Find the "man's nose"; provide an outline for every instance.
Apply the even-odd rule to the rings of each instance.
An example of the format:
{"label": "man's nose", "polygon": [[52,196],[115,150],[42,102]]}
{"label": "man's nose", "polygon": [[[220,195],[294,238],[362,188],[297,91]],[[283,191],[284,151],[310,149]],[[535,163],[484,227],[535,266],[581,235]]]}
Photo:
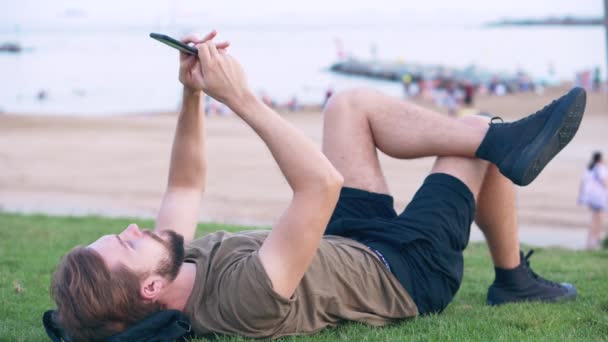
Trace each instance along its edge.
{"label": "man's nose", "polygon": [[134,224],[130,224],[125,231],[127,236],[131,238],[139,238],[143,236],[143,234],[141,230],[139,229],[138,225]]}

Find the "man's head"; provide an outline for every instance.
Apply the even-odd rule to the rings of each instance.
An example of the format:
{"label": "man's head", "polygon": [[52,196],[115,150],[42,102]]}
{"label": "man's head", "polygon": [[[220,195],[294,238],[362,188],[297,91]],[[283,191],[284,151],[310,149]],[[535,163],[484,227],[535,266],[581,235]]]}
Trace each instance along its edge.
{"label": "man's head", "polygon": [[120,234],[103,236],[87,247],[77,247],[64,256],[53,276],[51,287],[51,294],[57,305],[60,325],[76,340],[100,340],[117,333],[157,311],[163,308],[162,297],[168,287],[177,276],[184,259],[184,248],[183,237],[172,231],[163,231],[158,234],[140,230],[137,225],[131,224]]}

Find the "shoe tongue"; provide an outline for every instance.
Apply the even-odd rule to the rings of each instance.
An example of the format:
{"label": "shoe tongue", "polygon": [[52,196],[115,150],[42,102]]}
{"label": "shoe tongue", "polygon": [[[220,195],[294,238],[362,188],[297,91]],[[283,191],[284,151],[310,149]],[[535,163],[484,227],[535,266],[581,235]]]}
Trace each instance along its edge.
{"label": "shoe tongue", "polygon": [[496,276],[495,279],[495,283],[499,284],[507,288],[516,289],[528,286],[532,284],[540,285],[545,288],[548,287],[563,287],[558,283],[548,280],[537,274],[531,269],[529,261],[530,256],[533,254],[534,250],[530,250],[525,256],[520,250],[520,264],[516,267],[512,269],[504,269],[495,267]]}
{"label": "shoe tongue", "polygon": [[502,283],[508,284],[519,283],[528,279],[534,278],[533,274],[534,274],[530,267],[529,262],[529,258],[534,252],[534,250],[530,250],[526,255],[520,249],[520,261],[519,265],[514,268],[510,269],[506,269],[495,267],[496,281]]}
{"label": "shoe tongue", "polygon": [[512,284],[519,283],[524,280],[530,277],[528,269],[529,268],[526,263],[522,261],[518,266],[512,269],[504,269],[495,267],[495,282],[506,284]]}

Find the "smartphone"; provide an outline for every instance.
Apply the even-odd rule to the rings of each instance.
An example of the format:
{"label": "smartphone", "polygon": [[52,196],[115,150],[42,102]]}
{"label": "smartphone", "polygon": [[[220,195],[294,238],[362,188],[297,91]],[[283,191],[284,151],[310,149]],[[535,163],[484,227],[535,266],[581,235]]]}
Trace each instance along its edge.
{"label": "smartphone", "polygon": [[194,56],[198,56],[198,50],[194,47],[183,43],[177,40],[166,35],[155,33],[150,33],[150,37],[159,41],[167,45],[179,50],[183,52]]}

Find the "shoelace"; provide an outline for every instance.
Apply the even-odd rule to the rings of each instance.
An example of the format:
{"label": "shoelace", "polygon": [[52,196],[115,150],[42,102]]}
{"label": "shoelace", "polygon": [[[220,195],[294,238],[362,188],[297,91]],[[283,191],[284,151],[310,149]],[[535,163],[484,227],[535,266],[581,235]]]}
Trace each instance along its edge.
{"label": "shoelace", "polygon": [[536,280],[544,284],[554,287],[562,287],[560,284],[550,281],[540,276],[533,271],[530,266],[530,262],[529,260],[533,253],[534,253],[534,249],[530,249],[524,258],[526,269],[531,276]]}

